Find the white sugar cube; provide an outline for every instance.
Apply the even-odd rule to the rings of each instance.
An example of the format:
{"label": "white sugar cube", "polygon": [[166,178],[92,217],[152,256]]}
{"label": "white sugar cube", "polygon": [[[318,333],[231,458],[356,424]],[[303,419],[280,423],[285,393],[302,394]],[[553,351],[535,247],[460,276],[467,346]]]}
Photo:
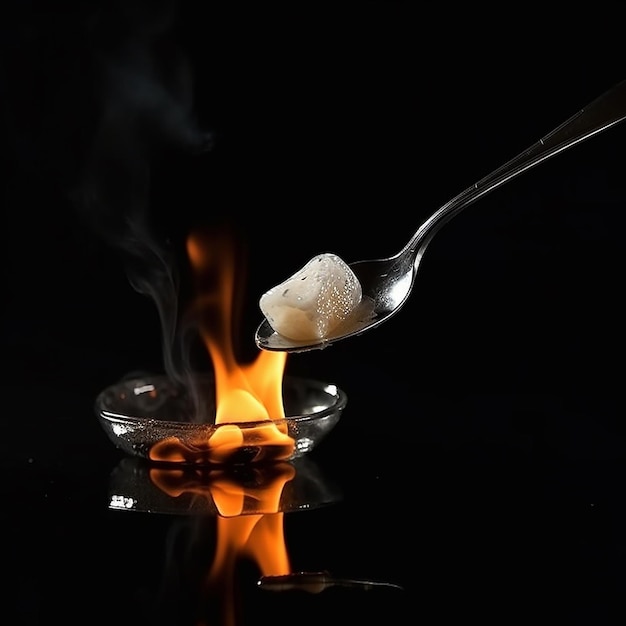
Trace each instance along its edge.
{"label": "white sugar cube", "polygon": [[266,292],[260,299],[260,309],[275,332],[288,338],[299,341],[311,341],[324,339],[342,322],[351,314],[361,301],[362,291],[360,282],[349,266],[335,254],[325,253],[316,256],[298,271],[285,281]]}

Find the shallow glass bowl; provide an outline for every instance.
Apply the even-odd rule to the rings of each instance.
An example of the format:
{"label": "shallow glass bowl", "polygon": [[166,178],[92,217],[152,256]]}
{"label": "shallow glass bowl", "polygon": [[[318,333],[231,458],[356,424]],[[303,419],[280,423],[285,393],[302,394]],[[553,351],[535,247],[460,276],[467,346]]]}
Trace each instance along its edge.
{"label": "shallow glass bowl", "polygon": [[202,374],[193,377],[188,385],[180,385],[164,375],[148,375],[125,379],[106,388],[96,398],[95,407],[100,424],[114,445],[127,454],[159,463],[194,465],[231,464],[295,459],[313,450],[336,425],[347,403],[347,395],[335,385],[314,380],[285,376],[283,380],[283,404],[286,418],[248,422],[233,419],[227,423],[214,424],[216,409],[214,379],[212,375]]}

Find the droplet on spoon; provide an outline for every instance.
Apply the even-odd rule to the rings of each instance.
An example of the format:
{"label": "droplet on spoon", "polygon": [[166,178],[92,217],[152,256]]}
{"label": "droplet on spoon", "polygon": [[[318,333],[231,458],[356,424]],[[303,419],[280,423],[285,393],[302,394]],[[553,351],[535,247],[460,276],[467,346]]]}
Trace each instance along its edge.
{"label": "droplet on spoon", "polygon": [[261,296],[259,306],[273,330],[280,335],[296,341],[319,341],[327,337],[352,314],[362,301],[362,288],[358,279],[350,267],[337,254],[325,253],[314,257],[288,279],[272,288]]}

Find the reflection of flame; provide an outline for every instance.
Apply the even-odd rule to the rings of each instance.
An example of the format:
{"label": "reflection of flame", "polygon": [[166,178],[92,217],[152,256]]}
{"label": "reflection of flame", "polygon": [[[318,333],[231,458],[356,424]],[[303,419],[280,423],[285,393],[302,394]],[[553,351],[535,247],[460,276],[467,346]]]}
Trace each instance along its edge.
{"label": "reflection of flame", "polygon": [[[236,622],[236,597],[235,578],[236,566],[242,558],[249,558],[254,561],[263,575],[285,575],[291,570],[284,537],[283,526],[284,513],[280,512],[280,504],[283,488],[295,477],[295,469],[291,464],[283,462],[265,465],[260,469],[253,469],[246,474],[245,485],[228,469],[215,468],[203,473],[154,467],[150,469],[150,477],[153,483],[170,496],[175,498],[184,493],[191,493],[198,497],[210,498],[215,504],[219,514],[217,518],[217,544],[214,559],[206,578],[206,592],[219,607],[223,626],[234,626]],[[269,513],[254,513],[254,511],[269,511]]]}
{"label": "reflection of flame", "polygon": [[[288,434],[284,422],[274,422],[285,418],[282,395],[282,380],[288,353],[260,351],[255,360],[245,366],[237,362],[232,344],[233,326],[233,307],[236,266],[232,242],[225,236],[209,236],[200,232],[190,235],[187,244],[187,250],[196,281],[198,293],[195,304],[195,310],[201,336],[210,355],[215,374],[216,394],[216,410],[215,423],[227,425],[216,430],[208,441],[198,442],[196,449],[190,449],[175,438],[168,439],[155,446],[149,454],[153,461],[171,461],[224,463],[237,458],[237,453],[247,447],[271,449],[274,461],[288,459],[293,454],[295,442]],[[237,426],[237,422],[263,422],[256,427],[243,430]]]}
{"label": "reflection of flame", "polygon": [[169,467],[149,467],[149,480],[161,491],[172,498],[181,498],[188,495],[195,499],[204,499],[211,504],[197,509],[206,511],[214,509],[219,517],[232,517],[244,515],[260,515],[266,513],[275,513],[282,510],[281,498],[284,485],[295,477],[296,469],[290,462],[275,462],[247,467],[243,472],[231,471],[231,469],[217,466],[208,470],[201,470],[188,468],[176,469]]}
{"label": "reflection of flame", "polygon": [[[246,495],[240,515],[267,514],[278,512],[288,513],[325,507],[343,499],[342,489],[322,473],[310,457],[299,457],[293,460],[268,463],[256,463],[221,466],[148,463],[138,457],[123,457],[112,473],[109,489],[109,507],[114,510],[206,517],[225,516],[226,510],[218,508],[212,497],[213,492],[220,493],[224,484],[235,483]],[[293,478],[286,482],[282,490],[280,503],[277,509],[271,498],[264,495],[275,481],[292,474]]]}

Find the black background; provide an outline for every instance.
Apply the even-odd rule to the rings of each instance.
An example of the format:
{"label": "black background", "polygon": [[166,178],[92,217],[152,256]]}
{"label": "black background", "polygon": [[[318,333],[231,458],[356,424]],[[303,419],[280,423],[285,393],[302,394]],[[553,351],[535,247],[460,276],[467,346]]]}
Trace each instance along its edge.
{"label": "black background", "polygon": [[[180,273],[179,308],[183,311],[193,290],[184,251],[190,230],[230,228],[245,259],[237,287],[241,308],[234,340],[242,360],[254,357],[259,296],[321,251],[333,251],[348,261],[396,253],[425,218],[444,202],[530,145],[625,76],[610,16],[573,23],[530,15],[437,14],[411,3],[241,4],[219,9],[187,3],[92,3],[50,9],[43,3],[9,4],[2,28],[2,301],[1,314],[3,513],[12,591],[7,606],[23,624],[40,624],[60,615],[67,624],[88,618],[76,602],[81,595],[113,616],[115,601],[130,622],[141,623],[158,593],[142,577],[163,567],[145,536],[161,537],[167,523],[138,516],[129,523],[105,511],[108,478],[119,458],[97,424],[92,402],[99,391],[132,370],[164,370],[161,324],[154,300],[132,288],[128,273],[148,281],[155,267],[137,254],[151,240]],[[438,623],[461,616],[498,624],[525,620],[539,610],[560,623],[609,624],[623,586],[626,454],[622,401],[624,176],[626,128],[619,126],[543,164],[467,209],[436,236],[425,257],[413,294],[398,316],[374,331],[317,352],[289,356],[287,372],[333,382],[348,392],[348,406],[338,427],[314,456],[347,493],[346,509],[318,520],[313,513],[291,537],[295,562],[396,579],[406,587],[411,622]],[[106,567],[114,567],[124,594],[107,586]],[[130,237],[129,219],[140,220],[146,237]],[[193,623],[180,606],[168,623]],[[138,552],[137,577],[125,572],[134,551]],[[111,559],[112,532],[125,536]],[[55,579],[64,562],[71,573]],[[331,610],[320,602],[311,615]]]}

